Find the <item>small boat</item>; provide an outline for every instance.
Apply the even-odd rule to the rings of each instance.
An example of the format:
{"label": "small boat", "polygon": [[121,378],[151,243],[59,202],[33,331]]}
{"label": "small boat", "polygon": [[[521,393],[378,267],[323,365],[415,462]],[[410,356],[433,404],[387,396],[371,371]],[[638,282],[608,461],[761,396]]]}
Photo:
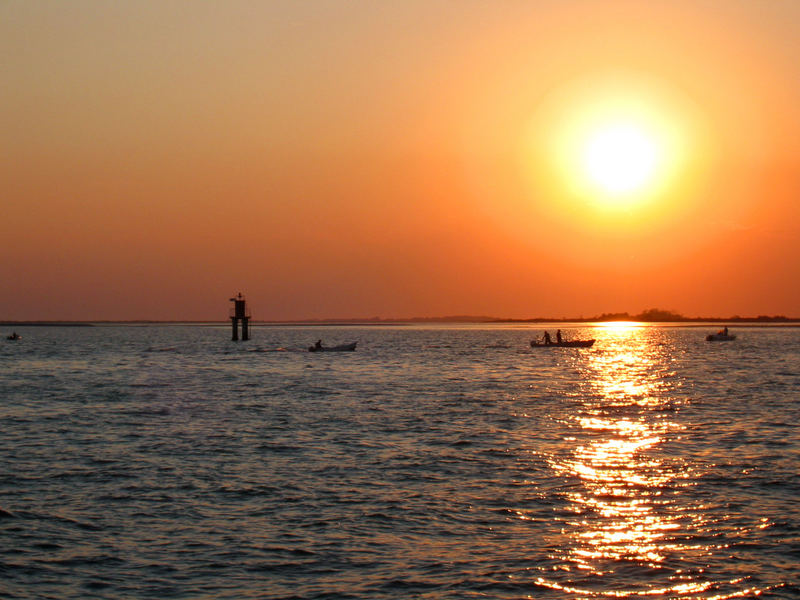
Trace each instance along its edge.
{"label": "small boat", "polygon": [[352,342],[354,343],[345,344],[329,347],[318,345],[313,345],[308,348],[309,352],[336,352],[351,351],[355,351],[357,342]]}
{"label": "small boat", "polygon": [[731,341],[736,339],[736,335],[733,335],[721,333],[715,334],[710,334],[706,336],[706,341]]}
{"label": "small boat", "polygon": [[9,335],[8,335],[6,339],[9,340],[14,341],[22,339],[22,336],[21,336],[15,332]]}
{"label": "small boat", "polygon": [[706,336],[706,341],[731,341],[736,339],[736,336],[730,334],[727,326],[714,334],[710,334]]}
{"label": "small boat", "polygon": [[533,348],[548,347],[580,347],[578,348],[591,347],[594,343],[596,339],[590,339],[588,340],[563,340],[560,342],[553,342],[549,344],[540,341],[532,340],[529,345]]}

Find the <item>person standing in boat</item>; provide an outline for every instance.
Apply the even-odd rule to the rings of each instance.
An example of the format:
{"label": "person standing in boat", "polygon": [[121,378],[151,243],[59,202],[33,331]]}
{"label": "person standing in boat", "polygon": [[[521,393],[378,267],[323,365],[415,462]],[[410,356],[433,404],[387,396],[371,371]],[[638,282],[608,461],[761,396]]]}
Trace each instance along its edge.
{"label": "person standing in boat", "polygon": [[562,336],[561,331],[562,330],[558,329],[556,335],[556,339],[559,344],[562,342]]}
{"label": "person standing in boat", "polygon": [[726,325],[723,329],[723,335],[728,336],[728,328]]}
{"label": "person standing in boat", "polygon": [[544,334],[544,344],[547,345],[551,345],[552,343],[552,341],[550,335],[548,331],[545,331]]}

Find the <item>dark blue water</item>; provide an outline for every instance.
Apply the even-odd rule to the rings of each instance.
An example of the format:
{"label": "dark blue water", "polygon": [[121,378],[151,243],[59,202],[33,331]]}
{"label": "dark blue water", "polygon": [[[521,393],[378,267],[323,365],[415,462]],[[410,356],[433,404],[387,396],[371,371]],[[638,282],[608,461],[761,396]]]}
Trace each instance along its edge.
{"label": "dark blue water", "polygon": [[[527,342],[542,330],[525,327],[257,327],[250,343],[231,343],[227,327],[149,326],[144,327],[18,328],[24,339],[0,344],[0,598],[545,598],[800,598],[800,329],[740,328],[735,342],[709,343],[703,338],[712,328],[623,327],[568,329],[567,335],[598,338],[592,349],[530,349]],[[313,354],[302,350],[319,338],[330,344],[359,340],[357,352]]]}

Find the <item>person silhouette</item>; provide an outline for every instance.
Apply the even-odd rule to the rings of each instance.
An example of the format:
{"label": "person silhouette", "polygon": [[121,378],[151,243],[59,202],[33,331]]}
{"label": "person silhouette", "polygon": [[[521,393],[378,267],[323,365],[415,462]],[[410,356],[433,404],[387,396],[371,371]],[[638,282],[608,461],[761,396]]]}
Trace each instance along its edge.
{"label": "person silhouette", "polygon": [[562,330],[558,329],[556,335],[556,339],[559,344],[562,342],[562,336],[561,331]]}
{"label": "person silhouette", "polygon": [[552,341],[550,335],[548,331],[545,331],[544,334],[544,341],[545,345],[551,345],[552,343]]}

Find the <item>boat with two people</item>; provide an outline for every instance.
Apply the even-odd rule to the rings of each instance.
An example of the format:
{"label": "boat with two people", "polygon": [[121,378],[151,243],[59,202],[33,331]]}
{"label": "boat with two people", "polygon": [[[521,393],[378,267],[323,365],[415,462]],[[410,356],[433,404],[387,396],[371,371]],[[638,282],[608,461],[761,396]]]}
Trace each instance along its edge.
{"label": "boat with two people", "polygon": [[22,339],[22,336],[21,336],[15,332],[11,333],[13,334],[8,335],[6,339],[12,341],[14,341]]}
{"label": "boat with two people", "polygon": [[736,335],[732,335],[728,333],[728,328],[727,326],[715,334],[710,334],[706,336],[706,341],[732,341],[736,339]]}
{"label": "boat with two people", "polygon": [[565,347],[582,348],[591,347],[594,343],[596,339],[580,340],[567,340],[563,339],[560,328],[556,334],[556,341],[553,342],[548,331],[545,331],[541,339],[537,339],[531,340],[530,345],[533,348],[548,347],[552,348],[557,347]]}
{"label": "boat with two people", "polygon": [[316,343],[308,348],[309,352],[332,352],[355,351],[357,342],[348,343],[329,347],[323,346],[321,340],[318,340]]}

